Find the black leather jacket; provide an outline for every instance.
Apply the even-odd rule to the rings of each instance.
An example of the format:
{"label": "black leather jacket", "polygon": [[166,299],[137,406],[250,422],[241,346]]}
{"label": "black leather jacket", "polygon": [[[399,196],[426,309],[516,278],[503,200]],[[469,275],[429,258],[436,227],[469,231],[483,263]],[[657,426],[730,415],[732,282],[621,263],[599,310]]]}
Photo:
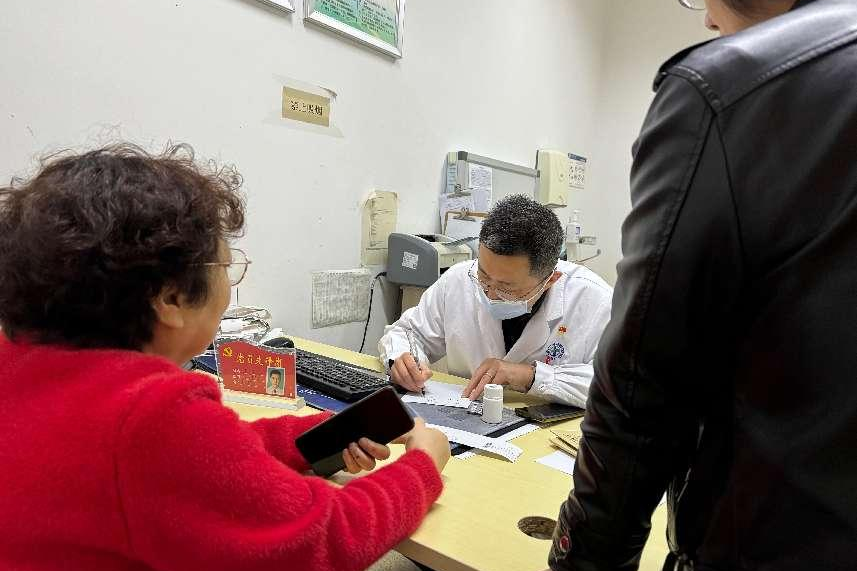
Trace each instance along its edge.
{"label": "black leather jacket", "polygon": [[664,64],[655,82],[656,95],[635,147],[631,181],[632,211],[625,222],[612,317],[599,346],[572,493],[562,507],[549,562],[553,569],[635,570],[649,531],[650,516],[669,485],[669,569],[783,571],[857,570],[857,0],[816,0],[744,31],[686,50]]}

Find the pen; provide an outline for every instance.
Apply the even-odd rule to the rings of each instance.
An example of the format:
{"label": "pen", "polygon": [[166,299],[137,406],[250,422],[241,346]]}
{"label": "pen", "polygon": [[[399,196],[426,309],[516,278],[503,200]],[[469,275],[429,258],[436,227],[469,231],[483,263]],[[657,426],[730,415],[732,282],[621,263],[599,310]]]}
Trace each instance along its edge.
{"label": "pen", "polygon": [[[416,345],[413,334],[411,329],[406,329],[406,335],[408,340],[409,346],[409,351],[417,366],[418,370],[421,370],[421,368],[416,349]],[[423,396],[425,396],[425,389],[421,387],[420,391]]]}

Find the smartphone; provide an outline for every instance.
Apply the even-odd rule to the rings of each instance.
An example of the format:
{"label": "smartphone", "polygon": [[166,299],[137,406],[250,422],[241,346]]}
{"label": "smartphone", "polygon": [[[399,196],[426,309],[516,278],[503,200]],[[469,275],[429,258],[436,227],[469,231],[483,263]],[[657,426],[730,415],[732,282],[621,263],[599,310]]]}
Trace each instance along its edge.
{"label": "smartphone", "polygon": [[541,423],[547,423],[578,418],[585,414],[585,410],[577,407],[552,403],[548,404],[516,408],[515,411],[517,415]]}
{"label": "smartphone", "polygon": [[297,437],[295,442],[298,449],[317,475],[327,477],[345,468],[342,452],[352,442],[357,442],[362,436],[381,444],[386,444],[414,428],[414,420],[392,387],[385,387],[349,406],[330,418]]}

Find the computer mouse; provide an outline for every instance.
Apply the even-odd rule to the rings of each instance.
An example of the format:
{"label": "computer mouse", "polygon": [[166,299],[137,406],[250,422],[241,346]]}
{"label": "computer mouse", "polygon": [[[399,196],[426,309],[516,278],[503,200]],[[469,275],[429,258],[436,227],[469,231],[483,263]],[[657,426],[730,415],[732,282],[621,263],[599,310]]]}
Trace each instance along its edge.
{"label": "computer mouse", "polygon": [[263,345],[275,348],[294,348],[295,346],[293,342],[290,338],[286,337],[276,337],[263,342]]}

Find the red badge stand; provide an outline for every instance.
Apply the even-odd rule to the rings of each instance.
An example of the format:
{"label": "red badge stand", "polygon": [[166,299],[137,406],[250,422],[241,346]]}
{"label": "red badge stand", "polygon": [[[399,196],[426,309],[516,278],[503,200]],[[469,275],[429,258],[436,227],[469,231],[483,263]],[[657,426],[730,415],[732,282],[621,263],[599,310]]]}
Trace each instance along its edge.
{"label": "red badge stand", "polygon": [[[223,401],[234,402],[279,408],[298,409],[304,405],[304,399],[296,395],[296,351],[292,348],[272,348],[243,340],[221,339],[215,342],[216,356],[218,371],[223,383]],[[273,382],[279,376],[279,382]]]}

